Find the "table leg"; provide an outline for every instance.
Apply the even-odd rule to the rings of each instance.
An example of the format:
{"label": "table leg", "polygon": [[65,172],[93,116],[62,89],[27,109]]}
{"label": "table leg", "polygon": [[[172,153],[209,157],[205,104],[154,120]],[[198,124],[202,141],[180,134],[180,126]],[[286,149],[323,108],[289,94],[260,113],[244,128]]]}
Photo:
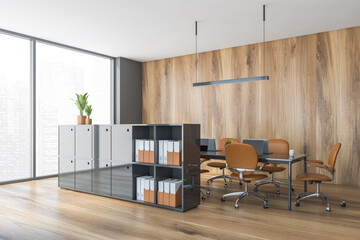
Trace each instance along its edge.
{"label": "table leg", "polygon": [[289,172],[288,181],[288,210],[291,211],[291,197],[292,193],[291,189],[292,183],[292,165],[290,161],[289,160],[289,164],[288,168]]}
{"label": "table leg", "polygon": [[[307,169],[306,156],[304,159],[304,173],[307,173]],[[307,192],[307,181],[304,181],[304,192]]]}

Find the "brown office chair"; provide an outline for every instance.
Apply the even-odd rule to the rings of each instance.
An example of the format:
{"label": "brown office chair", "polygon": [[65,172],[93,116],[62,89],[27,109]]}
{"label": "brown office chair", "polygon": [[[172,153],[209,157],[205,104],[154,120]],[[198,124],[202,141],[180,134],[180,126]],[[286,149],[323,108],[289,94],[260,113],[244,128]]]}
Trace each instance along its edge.
{"label": "brown office chair", "polygon": [[[207,187],[205,187],[200,185],[200,189],[204,189],[205,189],[207,194],[210,194],[210,189]],[[200,174],[206,173],[210,171],[206,169],[200,169]],[[201,197],[203,200],[206,199],[206,195],[203,193],[204,192],[200,190],[201,196]],[[206,161],[209,161],[209,159],[201,158],[200,159],[200,165]]]}
{"label": "brown office chair", "polygon": [[[225,153],[227,168],[232,171],[231,177],[239,180],[244,182],[245,187],[243,192],[235,192],[226,194],[222,196],[221,201],[224,202],[226,197],[233,196],[239,196],[235,203],[235,208],[238,208],[239,206],[238,202],[245,196],[251,196],[258,200],[263,201],[263,207],[266,208],[268,207],[267,202],[268,201],[266,195],[259,193],[248,192],[248,183],[252,181],[262,179],[268,177],[263,174],[254,174],[255,171],[257,171],[258,157],[257,153],[254,147],[250,145],[246,144],[237,143],[228,145],[225,149]],[[265,166],[264,164],[261,168]]]}
{"label": "brown office chair", "polygon": [[326,175],[315,173],[306,173],[300,174],[296,176],[296,180],[303,181],[312,181],[316,183],[316,193],[311,193],[307,192],[301,193],[296,195],[296,201],[295,205],[300,207],[300,201],[312,197],[320,197],[327,207],[326,208],[327,211],[331,211],[330,205],[327,200],[329,198],[333,198],[341,201],[341,207],[346,207],[346,203],[345,200],[339,197],[330,195],[324,194],[320,192],[320,183],[324,181],[330,182],[334,180],[335,167],[335,163],[337,158],[338,153],[341,147],[341,143],[337,143],[331,148],[328,159],[328,163],[326,166],[322,161],[316,160],[307,160],[308,163],[307,166],[312,167],[318,167],[323,168],[330,172],[332,179]]}
{"label": "brown office chair", "polygon": [[[275,181],[273,175],[274,173],[283,171],[287,168],[277,166],[277,164],[272,164],[272,166],[267,165],[262,168],[262,171],[270,174],[270,180],[265,180],[257,181],[255,185],[254,190],[255,192],[258,191],[258,187],[262,185],[269,184],[274,184],[276,188],[276,193],[280,195],[280,186],[278,185],[284,185],[288,186],[288,183],[281,182],[279,181]],[[269,139],[268,142],[269,152],[274,153],[284,153],[288,154],[289,152],[289,144],[286,140],[278,139]],[[291,190],[294,191],[294,190],[291,186]]]}
{"label": "brown office chair", "polygon": [[[224,187],[228,187],[226,178],[230,180],[228,181],[232,181],[232,179],[230,176],[226,175],[225,174],[226,163],[223,160],[222,162],[216,161],[212,161],[207,164],[207,166],[220,169],[221,171],[222,169],[222,175],[213,176],[209,179],[208,179],[206,183],[207,185],[215,179],[221,178],[224,179],[225,182]],[[232,144],[233,143],[239,143],[239,141],[237,139],[233,138],[223,138],[219,140],[218,139],[216,146],[217,144],[216,149],[219,150],[225,150],[225,148],[224,146],[226,141],[230,140]],[[241,182],[240,183],[241,185]]]}

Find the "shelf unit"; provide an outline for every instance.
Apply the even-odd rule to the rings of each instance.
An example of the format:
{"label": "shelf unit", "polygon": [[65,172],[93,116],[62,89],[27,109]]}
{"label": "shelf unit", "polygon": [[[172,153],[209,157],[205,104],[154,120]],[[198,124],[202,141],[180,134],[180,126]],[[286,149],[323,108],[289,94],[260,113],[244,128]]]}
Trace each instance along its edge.
{"label": "shelf unit", "polygon": [[[65,125],[59,126],[59,187],[72,190],[134,202],[183,212],[200,205],[200,149],[199,145],[200,133],[200,124],[138,124],[128,125],[101,125],[83,126]],[[158,181],[165,178],[181,179],[182,183],[182,204],[177,208],[157,204],[157,193]],[[158,140],[181,140],[182,147],[181,166],[159,164]],[[154,177],[154,204],[136,200],[136,178],[145,175]],[[135,162],[135,139],[154,139],[154,163]],[[81,156],[77,157],[77,145],[81,147]],[[83,168],[80,172],[76,167],[77,164]],[[77,184],[77,180],[81,178],[82,182]],[[92,129],[90,134],[87,129]],[[78,142],[80,138],[82,142]]]}

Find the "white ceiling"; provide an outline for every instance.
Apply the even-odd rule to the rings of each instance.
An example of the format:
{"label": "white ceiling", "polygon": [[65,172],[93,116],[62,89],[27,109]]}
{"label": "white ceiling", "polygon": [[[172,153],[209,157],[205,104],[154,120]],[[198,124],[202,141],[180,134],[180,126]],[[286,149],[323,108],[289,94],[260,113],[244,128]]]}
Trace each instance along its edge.
{"label": "white ceiling", "polygon": [[207,51],[255,43],[262,41],[262,5],[267,3],[266,40],[273,40],[356,26],[360,26],[360,0],[209,0],[30,0],[0,0],[0,28],[25,34],[81,48],[116,57],[124,57],[140,61],[146,61],[195,53],[194,26],[194,21],[198,19],[198,48],[199,52]]}

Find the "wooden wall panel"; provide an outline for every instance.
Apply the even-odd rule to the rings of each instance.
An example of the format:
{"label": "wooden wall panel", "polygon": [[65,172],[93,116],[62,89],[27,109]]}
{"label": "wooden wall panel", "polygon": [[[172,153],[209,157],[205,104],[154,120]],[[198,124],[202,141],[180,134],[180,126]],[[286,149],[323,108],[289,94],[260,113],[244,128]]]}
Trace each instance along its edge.
{"label": "wooden wall panel", "polygon": [[[360,57],[360,27],[273,41],[266,43],[266,74],[270,76],[270,81],[253,82],[212,86],[192,87],[192,83],[196,81],[195,64],[195,55],[190,55],[143,63],[143,123],[201,123],[201,137],[213,137],[218,139],[224,137],[234,137],[241,140],[247,138],[286,138],[297,153],[304,152],[310,154],[310,158],[327,161],[328,154],[332,145],[339,141],[343,144],[336,167],[335,183],[360,186]],[[198,81],[206,81],[263,75],[263,44],[255,44],[202,53],[198,55]],[[295,164],[294,173],[303,172],[303,164]],[[287,172],[276,174],[280,178],[287,177]]]}

